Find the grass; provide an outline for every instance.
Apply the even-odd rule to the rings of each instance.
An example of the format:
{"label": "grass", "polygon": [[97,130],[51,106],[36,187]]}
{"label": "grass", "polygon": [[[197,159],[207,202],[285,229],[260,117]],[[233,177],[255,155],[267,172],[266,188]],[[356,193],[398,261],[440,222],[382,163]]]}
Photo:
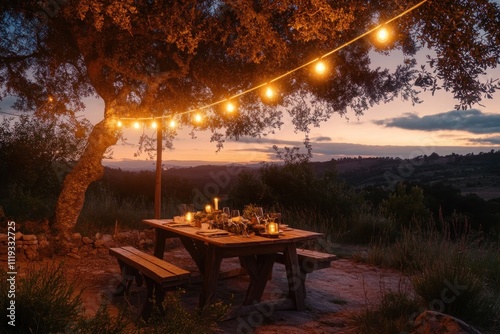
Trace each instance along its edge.
{"label": "grass", "polygon": [[[101,233],[113,233],[116,221],[121,229],[143,229],[142,219],[154,217],[154,204],[149,200],[143,197],[129,198],[123,198],[121,199],[104,187],[101,187],[96,190],[89,192],[86,197],[84,206],[75,227],[75,231],[87,236],[91,236],[98,232]],[[161,217],[173,216],[173,213],[177,211],[176,203],[167,202],[164,198],[161,204],[162,212]]]}
{"label": "grass", "polygon": [[477,233],[467,232],[459,236],[451,237],[449,226],[444,225],[443,229],[437,230],[430,222],[425,228],[421,225],[411,228],[404,229],[400,238],[394,244],[378,245],[373,246],[363,260],[376,265],[390,267],[404,271],[413,277],[412,281],[415,291],[422,299],[428,309],[449,314],[487,331],[497,327],[500,320],[499,314],[500,310],[500,254],[496,243],[489,243],[482,239]]}
{"label": "grass", "polygon": [[367,334],[376,333],[397,334],[411,331],[412,327],[411,321],[415,314],[419,313],[420,306],[417,300],[408,296],[404,293],[398,292],[388,292],[383,297],[379,305],[372,307],[368,307],[358,313],[354,313],[350,318],[352,326],[356,328],[356,333]]}
{"label": "grass", "polygon": [[[208,306],[202,310],[192,314],[181,306],[181,297],[182,291],[167,294],[164,306],[167,313],[163,315],[155,314],[147,324],[141,321],[131,321],[127,309],[120,310],[117,315],[111,315],[109,305],[105,299],[94,316],[90,317],[85,316],[82,298],[82,290],[77,288],[78,277],[73,280],[66,280],[63,261],[58,264],[51,264],[37,268],[33,267],[26,271],[24,277],[18,279],[15,300],[16,311],[15,318],[15,327],[11,326],[5,320],[0,326],[0,333],[72,333],[89,334],[93,333],[108,334],[133,333],[170,333],[174,334],[195,333],[206,334],[215,332],[217,328],[217,323],[226,315],[230,305],[219,302]],[[6,310],[10,302],[7,284],[1,284],[0,289],[0,306]],[[5,282],[8,277],[6,272],[0,270],[0,279]]]}

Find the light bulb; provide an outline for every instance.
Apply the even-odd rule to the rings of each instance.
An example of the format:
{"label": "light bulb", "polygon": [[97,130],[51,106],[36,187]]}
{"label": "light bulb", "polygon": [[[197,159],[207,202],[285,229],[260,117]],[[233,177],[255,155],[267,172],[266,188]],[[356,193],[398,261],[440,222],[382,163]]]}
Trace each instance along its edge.
{"label": "light bulb", "polygon": [[172,119],[169,124],[169,125],[171,128],[175,128],[177,124],[175,120],[173,119]]}
{"label": "light bulb", "polygon": [[117,121],[117,126],[120,127],[124,126],[123,125],[122,121],[120,120]]}
{"label": "light bulb", "polygon": [[275,93],[272,87],[268,86],[265,91],[265,95],[268,99],[272,99],[274,97]]}
{"label": "light bulb", "polygon": [[324,62],[320,60],[316,63],[315,68],[315,70],[317,74],[324,74],[326,70],[326,66]]}
{"label": "light bulb", "polygon": [[151,128],[156,129],[157,127],[157,123],[154,119],[151,124]]}
{"label": "light bulb", "polygon": [[228,102],[226,105],[226,110],[229,114],[230,113],[234,112],[236,108],[234,104],[232,102]]}
{"label": "light bulb", "polygon": [[135,121],[134,124],[134,128],[139,129],[140,127],[140,123],[137,121]]}
{"label": "light bulb", "polygon": [[202,122],[203,118],[201,114],[200,113],[196,113],[194,116],[194,118],[195,122],[200,123]]}
{"label": "light bulb", "polygon": [[384,26],[377,31],[376,37],[379,42],[384,43],[388,41],[390,35],[388,30]]}

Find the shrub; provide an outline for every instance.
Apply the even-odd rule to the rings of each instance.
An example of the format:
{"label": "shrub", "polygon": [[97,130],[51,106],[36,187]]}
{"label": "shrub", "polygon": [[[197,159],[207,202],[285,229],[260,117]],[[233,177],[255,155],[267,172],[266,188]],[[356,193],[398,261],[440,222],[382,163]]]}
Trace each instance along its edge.
{"label": "shrub", "polygon": [[410,320],[414,314],[418,313],[419,307],[417,300],[408,296],[404,293],[400,292],[388,292],[383,296],[380,304],[375,307],[369,307],[358,313],[356,313],[350,318],[356,328],[356,333],[387,333],[385,334],[408,332],[411,330],[411,325]]}
{"label": "shrub", "polygon": [[142,325],[141,332],[151,334],[157,333],[182,334],[188,333],[205,334],[215,333],[217,326],[217,321],[220,321],[227,313],[230,305],[217,302],[207,306],[204,309],[191,313],[181,305],[181,298],[182,290],[176,290],[175,293],[171,293],[167,294],[164,302],[165,314],[153,314],[148,323]]}
{"label": "shrub", "polygon": [[[81,290],[79,293],[76,288],[76,281],[67,281],[64,276],[63,263],[57,265],[48,265],[43,267],[38,270],[31,268],[27,270],[25,277],[19,278],[17,282],[15,299],[16,311],[15,327],[12,327],[3,322],[3,330],[7,333],[54,333],[63,332],[72,322],[76,321],[81,311]],[[6,291],[2,291],[0,298],[2,309],[6,309],[9,302]],[[2,281],[5,282],[6,277],[2,277]],[[2,290],[6,290],[2,283]]]}
{"label": "shrub", "polygon": [[472,323],[478,325],[490,325],[498,317],[499,305],[498,297],[488,287],[480,276],[472,272],[464,255],[452,256],[447,260],[442,259],[436,262],[431,266],[425,267],[423,272],[413,279],[415,290],[425,301],[432,310],[449,314],[458,318]]}

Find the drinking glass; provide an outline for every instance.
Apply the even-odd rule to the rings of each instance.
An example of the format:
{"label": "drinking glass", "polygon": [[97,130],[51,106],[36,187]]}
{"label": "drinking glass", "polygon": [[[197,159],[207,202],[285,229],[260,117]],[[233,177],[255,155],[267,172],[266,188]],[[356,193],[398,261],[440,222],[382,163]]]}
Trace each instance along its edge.
{"label": "drinking glass", "polygon": [[187,211],[187,205],[185,204],[181,204],[177,206],[179,207],[178,208],[181,216],[185,216],[185,215]]}
{"label": "drinking glass", "polygon": [[256,207],[255,210],[255,215],[259,224],[260,224],[260,222],[264,214],[263,213],[263,208],[261,207]]}
{"label": "drinking glass", "polygon": [[239,217],[240,215],[240,211],[238,210],[233,210],[231,211],[231,215],[232,219],[234,217]]}

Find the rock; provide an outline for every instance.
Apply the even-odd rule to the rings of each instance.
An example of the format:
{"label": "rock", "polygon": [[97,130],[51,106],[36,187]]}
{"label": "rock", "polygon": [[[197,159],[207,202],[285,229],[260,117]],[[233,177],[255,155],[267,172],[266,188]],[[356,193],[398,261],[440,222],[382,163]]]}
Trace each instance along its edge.
{"label": "rock", "polygon": [[68,253],[67,256],[73,258],[77,259],[81,259],[82,258],[78,255],[74,253]]}
{"label": "rock", "polygon": [[94,242],[91,238],[87,237],[83,237],[82,240],[84,244],[92,244]]}
{"label": "rock", "polygon": [[22,240],[23,234],[20,232],[16,232],[15,235],[15,239],[16,241],[21,240]]}
{"label": "rock", "polygon": [[37,239],[36,235],[23,235],[22,240],[25,241],[30,241],[37,240]]}
{"label": "rock", "polygon": [[29,241],[23,240],[23,244],[26,245],[36,245],[38,244],[38,240],[36,239],[34,240],[27,240]]}
{"label": "rock", "polygon": [[432,334],[436,333],[445,334],[481,334],[478,330],[459,319],[446,314],[441,313],[434,311],[424,311],[415,319],[414,326],[414,330],[410,333],[415,334]]}
{"label": "rock", "polygon": [[24,250],[25,255],[28,260],[32,260],[36,258],[37,254],[36,249],[32,248],[34,246],[31,246]]}
{"label": "rock", "polygon": [[100,239],[101,235],[98,231],[95,235],[95,240],[96,240]]}
{"label": "rock", "polygon": [[69,251],[72,253],[77,254],[79,252],[79,248],[78,247],[74,247]]}
{"label": "rock", "polygon": [[106,234],[101,236],[101,240],[105,242],[105,243],[112,242],[114,241],[112,236],[110,234]]}
{"label": "rock", "polygon": [[107,246],[105,242],[103,240],[99,239],[94,242],[94,247],[97,248],[105,248]]}

